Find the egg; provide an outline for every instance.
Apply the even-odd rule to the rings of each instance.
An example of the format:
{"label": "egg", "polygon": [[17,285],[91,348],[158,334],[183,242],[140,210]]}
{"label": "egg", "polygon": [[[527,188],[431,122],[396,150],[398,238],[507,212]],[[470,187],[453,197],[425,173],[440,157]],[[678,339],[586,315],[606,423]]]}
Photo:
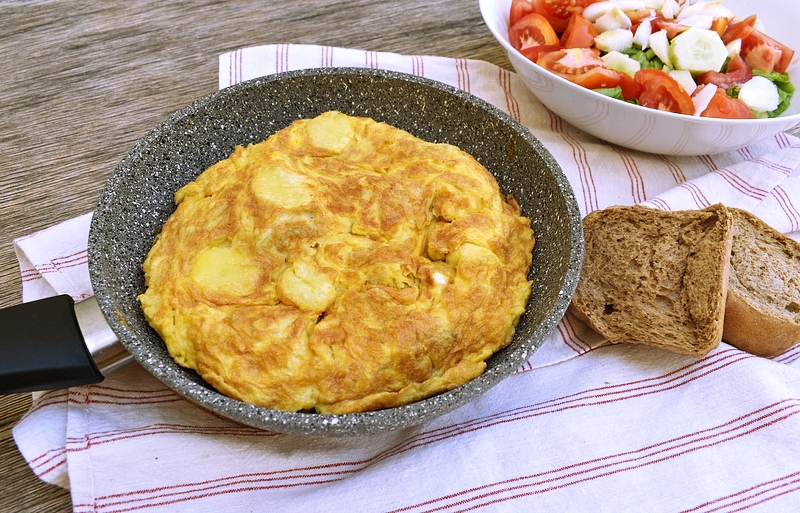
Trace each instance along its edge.
{"label": "egg", "polygon": [[513,196],[503,197],[493,175],[468,154],[452,145],[426,142],[388,124],[331,111],[309,119],[300,119],[261,142],[236,148],[229,158],[215,164],[175,193],[176,210],[163,227],[143,265],[146,290],[138,297],[145,316],[178,364],[191,368],[222,393],[251,404],[287,411],[354,413],[407,404],[456,387],[483,373],[489,356],[509,344],[532,289],[528,277],[535,237]]}

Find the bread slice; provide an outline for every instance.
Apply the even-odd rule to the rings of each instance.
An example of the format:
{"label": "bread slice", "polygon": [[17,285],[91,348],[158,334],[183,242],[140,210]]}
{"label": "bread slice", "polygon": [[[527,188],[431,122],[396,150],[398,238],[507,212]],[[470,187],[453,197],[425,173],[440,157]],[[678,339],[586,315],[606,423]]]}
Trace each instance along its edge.
{"label": "bread slice", "polygon": [[613,343],[632,343],[645,344],[700,357],[717,347],[722,338],[732,239],[732,215],[724,205],[718,204],[701,210],[663,211],[641,206],[616,206],[593,212],[584,218],[585,254],[581,277],[570,306],[575,315]]}
{"label": "bread slice", "polygon": [[800,340],[800,243],[782,234],[751,213],[740,209],[730,208],[734,220],[731,271],[726,306],[723,340],[740,349],[759,356],[771,357],[780,354]]}

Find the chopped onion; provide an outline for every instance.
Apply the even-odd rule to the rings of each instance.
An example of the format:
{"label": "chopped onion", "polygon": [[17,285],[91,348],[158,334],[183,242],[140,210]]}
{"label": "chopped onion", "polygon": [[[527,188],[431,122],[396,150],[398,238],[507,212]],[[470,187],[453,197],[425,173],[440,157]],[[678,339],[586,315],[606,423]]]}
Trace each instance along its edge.
{"label": "chopped onion", "polygon": [[715,1],[702,1],[692,4],[684,4],[684,5],[677,17],[678,20],[682,20],[697,15],[702,15],[709,16],[713,18],[719,17],[725,14],[723,11],[723,5],[722,1],[717,0]]}
{"label": "chopped onion", "polygon": [[602,33],[610,30],[619,29],[629,29],[632,25],[631,19],[619,7],[615,5],[614,8],[608,11],[598,18],[593,22],[594,26],[598,33]]}
{"label": "chopped onion", "polygon": [[725,46],[728,51],[728,57],[732,57],[740,54],[742,45],[742,39],[738,38],[731,41]]}
{"label": "chopped onion", "polygon": [[680,24],[685,25],[691,27],[706,29],[710,29],[712,25],[714,18],[711,16],[704,14],[696,14],[683,18],[679,18]]}
{"label": "chopped onion", "polygon": [[593,22],[613,9],[619,7],[614,2],[608,1],[603,1],[590,4],[583,11],[582,15],[589,21]]}
{"label": "chopped onion", "polygon": [[664,64],[670,64],[669,51],[669,41],[667,35],[666,30],[660,30],[660,31],[652,33],[649,38],[649,44],[656,55]]}
{"label": "chopped onion", "polygon": [[629,29],[617,28],[600,33],[594,40],[597,48],[604,52],[610,52],[614,50],[619,52],[627,49],[631,47],[633,39],[633,34]]}
{"label": "chopped onion", "polygon": [[679,3],[675,0],[666,0],[663,7],[661,9],[662,13],[666,19],[674,19],[681,9]]}
{"label": "chopped onion", "polygon": [[695,107],[695,116],[700,116],[707,108],[717,91],[717,87],[713,85],[701,85],[697,87],[695,94],[692,97]]}
{"label": "chopped onion", "polygon": [[655,19],[654,15],[644,19],[637,28],[634,34],[633,43],[639,46],[642,50],[646,50],[649,46],[649,39],[652,32],[652,27],[651,20]]}

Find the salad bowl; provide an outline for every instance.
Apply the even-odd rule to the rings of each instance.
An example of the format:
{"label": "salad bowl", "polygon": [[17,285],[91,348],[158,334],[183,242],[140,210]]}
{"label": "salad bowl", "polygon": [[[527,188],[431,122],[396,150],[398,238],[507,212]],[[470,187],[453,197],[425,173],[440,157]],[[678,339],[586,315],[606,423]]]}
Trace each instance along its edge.
{"label": "salad bowl", "polygon": [[[479,0],[483,19],[492,34],[507,52],[509,60],[523,82],[544,106],[574,126],[602,140],[634,150],[656,154],[689,156],[719,153],[734,150],[773,136],[800,123],[800,92],[795,93],[788,108],[778,117],[757,119],[731,119],[709,118],[669,112],[645,107],[603,95],[578,85],[539,66],[524,56],[512,46],[508,35],[511,0]],[[800,83],[800,34],[792,26],[793,16],[786,15],[798,9],[795,0],[774,0],[755,5],[747,0],[723,0],[723,5],[741,18],[755,14],[769,35],[797,52],[787,71],[796,88]]]}

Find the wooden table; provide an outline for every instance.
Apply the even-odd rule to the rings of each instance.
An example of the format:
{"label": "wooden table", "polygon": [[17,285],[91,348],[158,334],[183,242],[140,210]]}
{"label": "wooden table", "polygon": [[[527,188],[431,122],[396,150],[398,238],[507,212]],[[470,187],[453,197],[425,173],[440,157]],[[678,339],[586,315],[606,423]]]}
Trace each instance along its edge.
{"label": "wooden table", "polygon": [[[270,43],[307,43],[402,53],[483,59],[511,69],[500,46],[495,42],[481,19],[477,0],[397,0],[390,2],[366,0],[297,0],[290,2],[241,0],[226,2],[217,0],[104,2],[15,0],[0,3],[0,308],[21,303],[21,279],[11,240],[92,210],[106,181],[120,159],[153,126],[184,105],[217,89],[218,55],[237,48]],[[68,491],[41,482],[25,464],[11,436],[11,429],[30,405],[30,394],[0,396],[0,511],[64,512],[72,509]]]}
{"label": "wooden table", "polygon": [[[21,280],[11,240],[92,210],[107,179],[120,159],[149,129],[186,104],[217,89],[218,54],[242,47],[270,43],[306,43],[404,53],[481,59],[511,69],[503,51],[483,24],[476,0],[397,0],[389,2],[365,0],[297,0],[290,2],[239,0],[227,2],[216,0],[106,2],[13,0],[0,3],[0,308],[21,303]],[[72,509],[68,491],[39,481],[22,459],[11,436],[11,429],[31,404],[29,393],[0,397],[0,511],[64,512]]]}

